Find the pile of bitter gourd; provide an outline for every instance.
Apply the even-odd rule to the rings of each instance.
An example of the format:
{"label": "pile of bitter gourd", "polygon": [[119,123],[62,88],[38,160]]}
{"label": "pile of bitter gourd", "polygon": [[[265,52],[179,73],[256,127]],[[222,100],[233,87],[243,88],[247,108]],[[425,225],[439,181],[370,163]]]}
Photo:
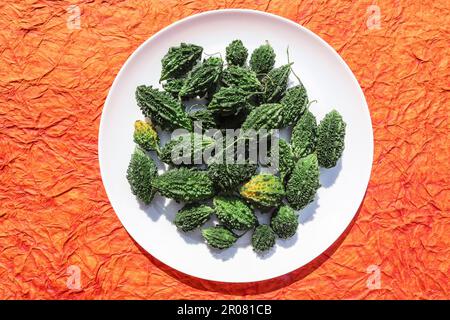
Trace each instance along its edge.
{"label": "pile of bitter gourd", "polygon": [[[186,204],[175,216],[174,225],[183,232],[189,232],[201,228],[214,214],[219,222],[213,227],[203,228],[201,232],[207,244],[213,248],[222,249],[231,247],[244,232],[252,231],[252,245],[255,251],[263,252],[273,247],[277,237],[287,239],[295,235],[298,225],[298,216],[296,212],[312,202],[319,187],[319,167],[330,168],[336,165],[344,150],[345,123],[339,113],[333,109],[317,126],[316,118],[309,110],[310,101],[305,88],[301,82],[288,88],[292,62],[274,69],[276,53],[268,42],[254,50],[247,65],[248,51],[240,40],[234,40],[226,48],[226,62],[219,56],[210,56],[201,61],[203,48],[197,45],[183,43],[176,47],[172,47],[162,59],[162,70],[160,80],[163,89],[144,85],[138,86],[136,90],[137,103],[146,119],[135,121],[134,141],[137,145],[128,167],[127,176],[132,191],[141,202],[149,204],[156,193]],[[210,163],[206,166],[174,164],[174,148],[200,137],[193,129],[200,121],[203,129],[217,128],[222,129],[232,128],[273,130],[292,126],[291,141],[279,140],[279,165],[278,174],[260,173],[256,163]],[[160,147],[158,132],[180,129],[188,130],[187,137],[178,136]],[[216,141],[210,137],[201,136],[200,148],[192,149],[193,154],[212,146]],[[203,97],[204,105],[193,112],[185,107],[186,101]],[[159,176],[153,155],[169,165],[169,169]],[[255,209],[271,215],[270,224],[259,224]]]}

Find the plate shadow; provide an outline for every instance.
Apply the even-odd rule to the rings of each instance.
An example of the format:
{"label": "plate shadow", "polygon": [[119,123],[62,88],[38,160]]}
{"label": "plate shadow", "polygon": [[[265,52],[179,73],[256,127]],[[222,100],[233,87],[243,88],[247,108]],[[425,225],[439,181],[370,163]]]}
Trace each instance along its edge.
{"label": "plate shadow", "polygon": [[328,169],[324,168],[320,168],[320,182],[323,187],[327,188],[331,187],[334,183],[340,172],[342,168],[342,157],[341,157],[335,167]]}

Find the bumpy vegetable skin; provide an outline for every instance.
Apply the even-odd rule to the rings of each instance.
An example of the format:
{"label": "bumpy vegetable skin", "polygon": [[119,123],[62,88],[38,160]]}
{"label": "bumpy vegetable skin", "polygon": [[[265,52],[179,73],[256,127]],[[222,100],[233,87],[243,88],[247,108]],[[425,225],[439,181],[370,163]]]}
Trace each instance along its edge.
{"label": "bumpy vegetable skin", "polygon": [[187,114],[184,110],[180,102],[176,100],[169,94],[149,86],[142,85],[137,87],[136,92],[136,97],[137,103],[144,115],[152,120],[152,123],[158,125],[165,130],[173,130],[179,128],[183,128],[187,130],[192,130],[192,123]]}
{"label": "bumpy vegetable skin", "polygon": [[284,122],[286,126],[290,126],[295,125],[300,118],[306,110],[308,106],[309,101],[305,87],[301,84],[287,89],[283,97],[280,102],[284,106],[283,114]]}
{"label": "bumpy vegetable skin", "polygon": [[151,157],[147,154],[141,148],[137,147],[132,155],[127,171],[127,175],[126,176],[131,188],[132,193],[141,201],[145,204],[149,204],[152,200],[154,196],[155,192],[152,186],[152,182],[157,174],[157,169],[156,165]]}
{"label": "bumpy vegetable skin", "polygon": [[233,163],[228,164],[224,163],[214,163],[208,166],[208,173],[210,177],[213,181],[217,189],[223,192],[229,192],[233,191],[242,183],[246,181],[252,177],[255,173],[257,168],[256,164],[247,163],[243,164]]}
{"label": "bumpy vegetable skin", "polygon": [[222,80],[222,85],[226,87],[237,87],[250,93],[262,92],[262,84],[258,79],[256,73],[251,70],[247,68],[236,66],[229,66],[223,71]]}
{"label": "bumpy vegetable skin", "polygon": [[235,115],[239,113],[242,109],[250,109],[249,100],[250,96],[248,92],[238,87],[222,87],[215,93],[207,107],[212,112],[224,115]]}
{"label": "bumpy vegetable skin", "polygon": [[254,231],[252,237],[252,245],[255,252],[262,253],[272,248],[275,244],[276,237],[274,232],[269,225],[263,224],[257,227]]}
{"label": "bumpy vegetable skin", "polygon": [[198,96],[202,97],[206,95],[212,95],[216,91],[222,72],[223,63],[221,59],[217,57],[210,57],[204,61],[201,65],[197,66],[189,75],[186,80],[179,94],[180,98],[190,98]]}
{"label": "bumpy vegetable skin", "polygon": [[179,93],[181,90],[185,82],[185,79],[183,78],[179,78],[177,79],[170,79],[168,80],[162,85],[164,90],[168,93],[172,95],[175,99],[178,99],[179,95]]}
{"label": "bumpy vegetable skin", "polygon": [[253,177],[245,184],[241,187],[240,192],[241,196],[247,200],[253,203],[257,206],[262,208],[275,207],[281,204],[281,202],[285,194],[284,188],[280,178],[268,173],[262,173]]}
{"label": "bumpy vegetable skin", "polygon": [[286,198],[293,209],[298,210],[302,209],[314,200],[317,190],[320,186],[319,177],[319,168],[316,154],[314,153],[299,160],[292,172],[286,187]]}
{"label": "bumpy vegetable skin", "polygon": [[280,178],[283,183],[289,177],[292,170],[295,165],[295,161],[293,152],[291,147],[289,143],[282,139],[278,139],[278,165]]}
{"label": "bumpy vegetable skin", "polygon": [[238,237],[232,232],[226,228],[222,226],[216,226],[214,227],[206,228],[202,230],[202,235],[207,244],[212,247],[216,249],[220,249],[221,250],[229,248],[237,241]]}
{"label": "bumpy vegetable skin", "polygon": [[317,136],[317,124],[315,116],[309,111],[306,111],[294,127],[292,133],[291,139],[291,143],[294,155],[298,159],[305,157],[315,151]]}
{"label": "bumpy vegetable skin", "polygon": [[157,131],[153,127],[150,123],[140,120],[136,120],[134,127],[134,135],[133,133],[134,142],[145,151],[150,151],[159,150],[159,139]]}
{"label": "bumpy vegetable skin", "polygon": [[287,239],[295,235],[299,224],[297,215],[293,209],[287,205],[283,205],[278,209],[276,213],[272,216],[270,224],[272,229],[278,237],[283,239]]}
{"label": "bumpy vegetable skin", "polygon": [[272,103],[270,104],[263,104],[256,108],[251,111],[242,125],[242,130],[248,130],[252,129],[257,131],[261,129],[266,129],[266,130],[282,128],[284,126],[283,115],[283,105],[276,103]]}
{"label": "bumpy vegetable skin", "polygon": [[226,48],[226,60],[229,65],[233,65],[242,66],[244,65],[247,59],[248,55],[248,51],[243,44],[241,40],[233,40]]}
{"label": "bumpy vegetable skin", "polygon": [[194,131],[196,129],[204,131],[208,129],[217,128],[216,118],[215,117],[213,112],[209,110],[205,109],[200,110],[193,111],[188,114],[188,115],[192,122],[194,127]]}
{"label": "bumpy vegetable skin", "polygon": [[191,231],[199,227],[209,220],[214,211],[212,208],[204,204],[187,204],[180,210],[177,213],[174,220],[174,224],[182,231],[185,232]]}
{"label": "bumpy vegetable skin", "polygon": [[200,59],[202,54],[203,48],[199,46],[191,44],[182,43],[179,47],[171,47],[167,53],[162,60],[162,70],[161,74],[160,81],[166,80],[172,78],[178,78],[184,75],[193,68],[193,67]]}
{"label": "bumpy vegetable skin", "polygon": [[214,209],[216,214],[220,222],[226,226],[231,229],[238,230],[248,230],[256,224],[257,220],[251,209],[240,199],[236,197],[222,196],[218,196],[213,199]]}
{"label": "bumpy vegetable skin", "polygon": [[326,168],[334,167],[339,159],[342,155],[344,148],[344,141],[346,128],[346,124],[343,120],[341,115],[335,110],[333,110],[325,116],[325,118],[320,122],[317,135],[317,155],[319,166]]}
{"label": "bumpy vegetable skin", "polygon": [[262,83],[264,90],[264,99],[265,103],[275,103],[279,102],[284,95],[286,91],[287,86],[292,63],[281,66],[281,67],[272,70],[263,78]]}
{"label": "bumpy vegetable skin", "polygon": [[161,150],[159,156],[161,161],[169,164],[180,165],[182,164],[189,165],[201,164],[203,157],[203,152],[208,148],[212,148],[215,143],[214,139],[210,137],[196,133],[191,133],[178,136],[167,142]]}
{"label": "bumpy vegetable skin", "polygon": [[265,43],[267,44],[262,45],[254,50],[251,56],[250,61],[250,67],[257,75],[262,77],[270,71],[271,71],[275,63],[276,55],[272,47],[269,43]]}
{"label": "bumpy vegetable skin", "polygon": [[214,186],[206,171],[185,168],[184,166],[180,168],[175,168],[167,171],[161,175],[156,177],[152,181],[152,187],[164,196],[179,201],[183,201],[187,203],[190,203],[214,197]]}

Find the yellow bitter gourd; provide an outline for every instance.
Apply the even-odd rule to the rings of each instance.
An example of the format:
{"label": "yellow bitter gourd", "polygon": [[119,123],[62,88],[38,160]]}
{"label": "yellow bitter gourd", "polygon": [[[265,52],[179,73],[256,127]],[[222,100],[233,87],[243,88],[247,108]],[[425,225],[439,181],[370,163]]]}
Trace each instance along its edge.
{"label": "yellow bitter gourd", "polygon": [[147,151],[159,150],[159,138],[157,133],[150,123],[138,119],[135,123],[135,128],[133,136],[135,143],[144,150]]}
{"label": "yellow bitter gourd", "polygon": [[257,206],[262,208],[275,207],[281,204],[281,202],[285,194],[284,188],[280,178],[268,173],[262,173],[253,177],[245,184],[241,187],[240,192],[241,196],[253,203]]}

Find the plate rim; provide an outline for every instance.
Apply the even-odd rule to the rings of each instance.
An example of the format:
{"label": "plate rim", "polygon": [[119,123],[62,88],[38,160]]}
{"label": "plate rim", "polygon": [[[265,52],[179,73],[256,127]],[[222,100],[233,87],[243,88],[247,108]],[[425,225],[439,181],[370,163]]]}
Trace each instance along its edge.
{"label": "plate rim", "polygon": [[[265,281],[277,278],[290,273],[306,266],[315,260],[335,244],[352,224],[361,208],[367,192],[373,169],[374,145],[373,126],[369,108],[362,88],[352,70],[338,52],[334,48],[318,35],[304,26],[287,18],[268,12],[251,9],[219,9],[205,11],[188,16],[174,22],[161,29],[140,44],[128,57],[116,75],[103,105],[98,132],[98,140],[97,144],[98,148],[98,159],[100,174],[102,181],[102,185],[108,198],[110,204],[120,222],[133,241],[146,251],[146,253],[163,264],[179,272],[188,276],[208,281],[227,283],[245,283]],[[371,142],[370,153],[370,171],[364,183],[365,187],[356,209],[349,223],[341,230],[339,230],[339,236],[324,250],[312,258],[310,261],[287,272],[282,271],[273,276],[263,278],[256,280],[218,280],[207,276],[202,277],[184,272],[169,264],[160,259],[157,255],[148,251],[136,241],[134,237],[130,234],[120,216],[116,211],[104,181],[104,177],[105,173],[102,164],[105,159],[102,160],[102,143],[105,124],[105,113],[111,100],[112,93],[118,85],[119,80],[127,67],[136,56],[146,47],[148,43],[159,37],[168,30],[178,25],[203,16],[233,12],[236,13],[245,13],[263,16],[278,20],[300,29],[319,42],[336,56],[339,63],[346,71],[350,73],[353,84],[359,88],[358,93],[359,97],[363,103],[365,108],[364,112],[366,119],[370,125],[369,136]]]}

